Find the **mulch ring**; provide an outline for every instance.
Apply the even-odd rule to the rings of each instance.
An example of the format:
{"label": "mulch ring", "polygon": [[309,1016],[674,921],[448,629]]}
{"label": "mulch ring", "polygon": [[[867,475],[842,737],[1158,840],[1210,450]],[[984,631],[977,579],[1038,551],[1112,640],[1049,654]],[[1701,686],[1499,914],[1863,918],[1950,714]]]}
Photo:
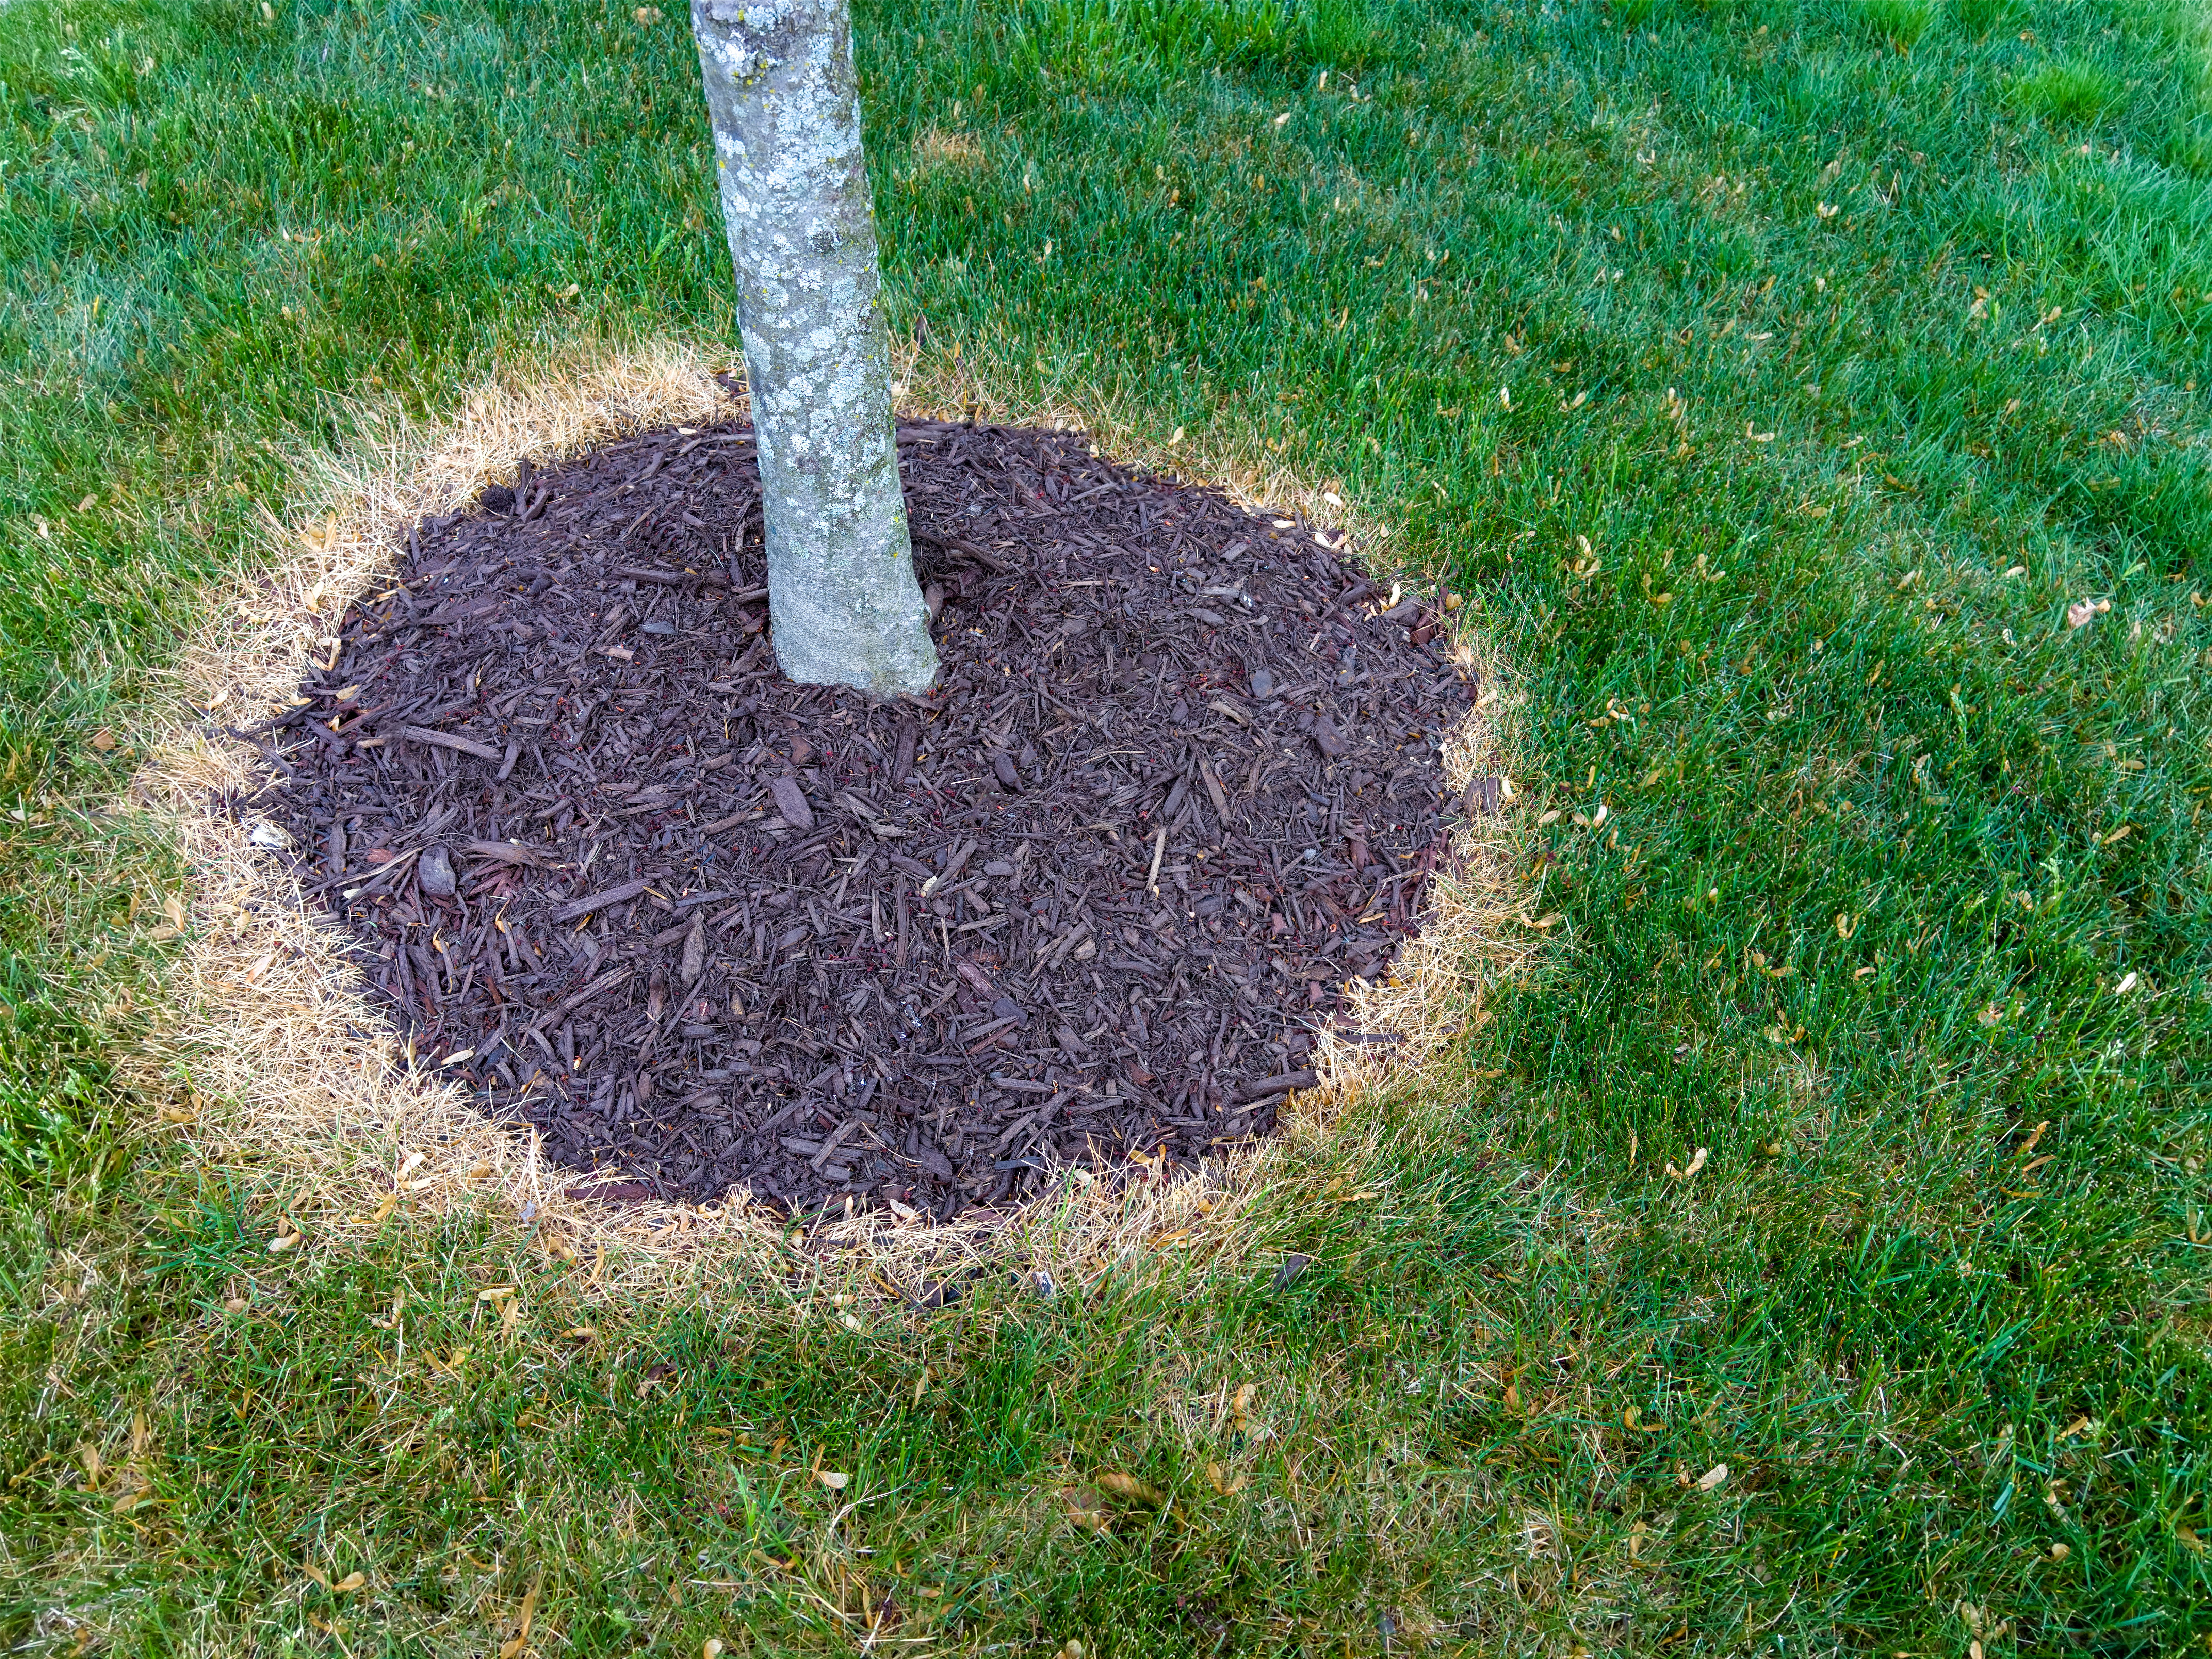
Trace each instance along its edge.
{"label": "mulch ring", "polygon": [[271,777],[252,806],[289,832],[300,882],[343,921],[371,988],[423,1067],[466,1081],[489,1117],[534,1124],[583,1197],[714,1200],[737,1187],[790,1213],[848,1202],[942,1218],[1035,1194],[1055,1164],[1183,1165],[1270,1129],[1350,975],[1376,976],[1416,923],[1448,827],[1441,745],[1474,696],[1421,601],[1388,602],[1306,526],[1099,459],[1072,433],[917,424],[898,434],[908,504],[943,662],[933,695],[891,703],[783,681],[768,644],[757,473],[750,429],[658,429],[483,493],[479,509],[416,526],[396,587],[352,605],[290,714],[252,733]]}

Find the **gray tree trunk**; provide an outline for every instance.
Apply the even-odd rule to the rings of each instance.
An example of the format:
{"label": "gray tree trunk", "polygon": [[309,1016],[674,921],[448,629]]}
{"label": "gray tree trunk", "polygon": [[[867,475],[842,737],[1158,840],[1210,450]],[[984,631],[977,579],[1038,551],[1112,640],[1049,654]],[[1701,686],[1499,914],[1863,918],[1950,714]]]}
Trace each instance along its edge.
{"label": "gray tree trunk", "polygon": [[692,16],[717,154],[720,191],[739,295],[739,318],[762,476],[774,646],[782,670],[795,682],[847,685],[878,696],[928,690],[938,667],[926,606],[914,573],[888,391],[888,341],[879,302],[878,256],[862,148],[848,0],[693,0]]}

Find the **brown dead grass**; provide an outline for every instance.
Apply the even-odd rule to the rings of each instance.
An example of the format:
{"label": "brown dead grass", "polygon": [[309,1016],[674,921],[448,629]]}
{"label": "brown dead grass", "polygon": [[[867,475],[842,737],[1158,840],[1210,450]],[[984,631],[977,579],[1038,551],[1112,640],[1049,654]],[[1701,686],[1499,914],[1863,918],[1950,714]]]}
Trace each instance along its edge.
{"label": "brown dead grass", "polygon": [[[695,1296],[714,1281],[772,1304],[794,1264],[789,1228],[738,1191],[720,1204],[610,1207],[563,1195],[574,1176],[550,1164],[533,1135],[491,1127],[460,1089],[417,1065],[366,997],[335,927],[252,843],[256,826],[210,810],[213,799],[258,783],[254,755],[221,728],[253,724],[289,705],[307,658],[323,651],[348,600],[390,581],[410,523],[463,505],[526,454],[541,465],[652,425],[703,423],[732,412],[709,372],[735,367],[685,345],[579,345],[480,386],[444,422],[411,420],[385,408],[356,410],[354,442],[299,454],[289,511],[267,521],[260,572],[211,597],[143,739],[150,756],[131,792],[172,836],[189,873],[182,961],[149,1038],[126,1061],[146,1097],[198,1097],[192,1121],[177,1127],[198,1157],[260,1189],[276,1253],[342,1249],[386,1225],[473,1208],[523,1222],[555,1255],[595,1262],[594,1280],[629,1298]],[[1519,815],[1512,811],[1458,831],[1455,866],[1432,883],[1431,918],[1385,982],[1352,988],[1358,1027],[1403,1041],[1358,1046],[1328,1039],[1318,1055],[1324,1084],[1287,1102],[1278,1133],[1192,1179],[1107,1181],[1073,1170],[1025,1209],[933,1228],[861,1213],[812,1230],[805,1253],[842,1259],[854,1285],[905,1290],[962,1266],[1016,1264],[1063,1281],[1127,1268],[1159,1244],[1225,1263],[1249,1256],[1274,1224],[1332,1202],[1326,1184],[1372,1179],[1441,1094],[1462,1035],[1481,1024],[1484,988],[1526,969],[1536,946],[1522,920],[1513,872]],[[909,414],[1086,427],[1115,456],[1328,520],[1323,491],[1237,456],[1162,453],[1110,407],[1012,403],[988,396],[987,377],[954,362],[927,373],[901,369],[901,406]],[[1447,744],[1444,764],[1455,786],[1477,769],[1506,772],[1508,694],[1496,663],[1483,660],[1485,700]],[[1381,1106],[1387,1094],[1401,1105],[1386,1138]]]}
{"label": "brown dead grass", "polygon": [[980,139],[971,132],[945,130],[932,125],[915,140],[913,148],[915,159],[923,167],[974,167],[984,165],[985,155]]}

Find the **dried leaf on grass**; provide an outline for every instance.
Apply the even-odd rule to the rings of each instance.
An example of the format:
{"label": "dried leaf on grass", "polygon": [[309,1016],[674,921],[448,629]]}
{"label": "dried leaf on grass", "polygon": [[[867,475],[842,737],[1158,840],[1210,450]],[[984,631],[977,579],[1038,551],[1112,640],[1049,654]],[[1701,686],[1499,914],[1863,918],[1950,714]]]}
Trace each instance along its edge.
{"label": "dried leaf on grass", "polygon": [[1112,1495],[1155,1509],[1164,1507],[1168,1501],[1168,1495],[1157,1487],[1132,1474],[1120,1471],[1109,1471],[1099,1475],[1096,1480],[1098,1486]]}
{"label": "dried leaf on grass", "polygon": [[522,1601],[515,1632],[499,1648],[499,1659],[516,1659],[527,1644],[543,1582],[544,1570],[541,1566],[534,1575]]}
{"label": "dried leaf on grass", "polygon": [[1104,1531],[1110,1524],[1105,1496],[1093,1486],[1077,1486],[1062,1489],[1059,1495],[1070,1519],[1079,1526],[1091,1531]]}

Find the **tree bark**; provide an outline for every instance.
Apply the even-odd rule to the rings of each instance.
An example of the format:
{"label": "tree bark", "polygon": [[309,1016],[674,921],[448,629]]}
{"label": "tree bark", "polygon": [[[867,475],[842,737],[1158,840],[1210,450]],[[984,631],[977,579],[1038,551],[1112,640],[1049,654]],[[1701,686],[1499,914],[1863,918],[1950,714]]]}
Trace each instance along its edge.
{"label": "tree bark", "polygon": [[797,683],[848,685],[878,696],[927,690],[938,668],[927,609],[914,572],[888,390],[889,355],[870,191],[864,162],[848,0],[693,0],[692,17],[716,149],[720,191],[739,296],[738,312],[761,470],[774,647],[783,672]]}

